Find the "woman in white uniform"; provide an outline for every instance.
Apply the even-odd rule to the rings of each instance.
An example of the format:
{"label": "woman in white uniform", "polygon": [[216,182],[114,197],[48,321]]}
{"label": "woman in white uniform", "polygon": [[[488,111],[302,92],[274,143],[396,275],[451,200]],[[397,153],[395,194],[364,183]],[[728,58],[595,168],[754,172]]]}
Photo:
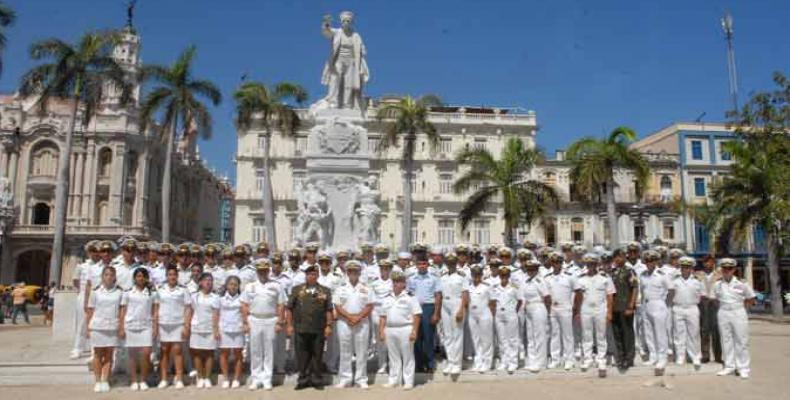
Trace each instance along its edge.
{"label": "woman in white uniform", "polygon": [[495,289],[495,299],[496,303],[495,316],[496,329],[500,346],[500,370],[506,370],[510,375],[517,369],[518,365],[519,338],[518,335],[518,312],[521,307],[522,303],[518,289],[515,284],[509,281],[510,273],[510,268],[499,268],[500,286]]}
{"label": "woman in white uniform", "polygon": [[114,350],[119,345],[122,334],[120,319],[120,310],[123,291],[116,284],[115,268],[106,265],[102,271],[101,284],[94,288],[88,302],[86,319],[88,328],[87,335],[90,340],[94,352],[93,365],[94,376],[96,382],[94,388],[94,392],[108,392],[110,388],[109,381],[112,368]]}
{"label": "woman in white uniform", "polygon": [[719,308],[717,316],[722,345],[724,368],[716,374],[720,376],[727,376],[737,373],[743,379],[748,379],[750,375],[749,328],[747,309],[753,305],[755,294],[747,282],[742,281],[735,277],[736,260],[731,258],[722,258],[719,263],[722,273],[722,279],[716,282],[713,287],[713,295],[718,303]]}
{"label": "woman in white uniform", "polygon": [[482,281],[483,270],[480,265],[476,264],[471,267],[472,284],[469,289],[469,326],[474,348],[474,366],[472,370],[476,372],[483,373],[490,370],[492,366],[493,354],[494,328],[493,318],[495,303],[491,285]]}
{"label": "woman in white uniform", "polygon": [[[221,387],[235,389],[240,387],[240,382],[243,364],[242,352],[245,344],[241,311],[240,280],[238,276],[230,275],[224,283],[225,295],[221,298],[220,319],[220,339],[219,343],[220,353],[220,366],[222,374],[226,378]],[[233,379],[231,384],[230,377],[230,369],[229,360],[232,354],[234,361]]]}
{"label": "woman in white uniform", "polygon": [[[129,352],[129,375],[132,391],[143,390],[148,390],[148,385],[145,381],[151,369],[150,360],[154,337],[159,333],[157,318],[159,303],[159,297],[154,289],[150,286],[148,272],[145,267],[139,267],[132,272],[133,287],[124,292],[121,301],[121,327],[120,331],[124,332],[125,344]],[[139,357],[140,376],[137,375],[138,359]]]}
{"label": "woman in white uniform", "polygon": [[193,365],[197,373],[197,388],[212,388],[210,376],[212,371],[214,359],[214,353],[217,348],[217,341],[220,337],[219,328],[220,297],[213,290],[213,276],[209,273],[202,273],[198,279],[199,291],[192,296],[193,310],[190,316],[191,333],[189,344]]}
{"label": "woman in white uniform", "polygon": [[183,380],[184,364],[182,342],[189,337],[189,316],[191,312],[192,299],[186,287],[178,284],[178,278],[179,272],[176,266],[171,264],[166,268],[166,283],[159,288],[159,338],[161,345],[160,372],[161,380],[158,386],[161,390],[168,386],[168,380],[169,362],[171,357],[175,366],[175,373],[174,384],[177,390],[184,387]]}

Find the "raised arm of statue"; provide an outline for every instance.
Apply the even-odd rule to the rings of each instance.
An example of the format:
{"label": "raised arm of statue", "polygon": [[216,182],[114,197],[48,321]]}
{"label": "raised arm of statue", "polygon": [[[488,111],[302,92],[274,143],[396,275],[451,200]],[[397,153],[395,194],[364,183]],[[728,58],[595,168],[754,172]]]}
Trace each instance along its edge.
{"label": "raised arm of statue", "polygon": [[327,14],[328,15],[324,15],[322,22],[322,35],[326,38],[331,40],[334,36],[334,32],[331,26],[332,19],[331,15]]}

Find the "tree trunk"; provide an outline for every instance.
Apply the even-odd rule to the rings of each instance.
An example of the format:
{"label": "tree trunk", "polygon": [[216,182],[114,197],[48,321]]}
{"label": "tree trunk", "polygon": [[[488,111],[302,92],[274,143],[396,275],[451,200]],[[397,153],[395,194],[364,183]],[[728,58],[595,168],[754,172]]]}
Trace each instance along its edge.
{"label": "tree trunk", "polygon": [[514,231],[514,226],[511,222],[506,220],[505,223],[505,240],[506,246],[513,248],[515,248],[516,247]]}
{"label": "tree trunk", "polygon": [[62,150],[59,154],[57,178],[55,194],[55,205],[54,236],[50,261],[49,282],[53,281],[59,286],[61,282],[62,265],[63,261],[67,211],[70,171],[70,163],[73,137],[75,129],[79,100],[75,95],[72,107],[71,118],[68,131],[66,132],[65,143]]}
{"label": "tree trunk", "polygon": [[170,205],[171,201],[171,181],[172,167],[173,149],[176,132],[177,116],[174,116],[170,128],[167,140],[165,162],[162,180],[162,196],[161,200],[162,214],[162,239],[163,243],[170,243],[170,225],[171,221],[170,214],[171,209]]}
{"label": "tree trunk", "polygon": [[613,178],[609,178],[606,182],[606,193],[607,213],[608,225],[609,223],[610,240],[609,247],[612,249],[616,249],[619,245],[619,236],[616,206],[614,190],[615,186]]}
{"label": "tree trunk", "polygon": [[262,190],[262,197],[265,216],[265,223],[267,234],[266,240],[274,251],[277,249],[277,244],[275,222],[275,215],[273,193],[271,182],[270,159],[270,146],[272,135],[268,131],[265,135],[263,143],[263,161],[264,177],[265,181]]}
{"label": "tree trunk", "polygon": [[402,230],[402,235],[401,240],[400,251],[408,251],[411,243],[412,219],[412,192],[411,179],[413,172],[413,143],[414,139],[413,135],[408,135],[406,140],[412,143],[403,144],[412,151],[407,151],[407,153],[403,163],[404,167],[403,196]]}
{"label": "tree trunk", "polygon": [[783,318],[783,305],[781,287],[781,282],[779,272],[778,244],[775,233],[769,229],[767,235],[767,266],[769,274],[769,279],[771,298],[772,315],[776,318]]}

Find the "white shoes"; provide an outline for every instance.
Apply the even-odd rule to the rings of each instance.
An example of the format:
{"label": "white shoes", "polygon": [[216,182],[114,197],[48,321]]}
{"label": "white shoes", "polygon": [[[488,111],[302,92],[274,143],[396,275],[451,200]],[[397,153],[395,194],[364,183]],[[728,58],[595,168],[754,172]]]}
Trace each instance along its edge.
{"label": "white shoes", "polygon": [[403,390],[408,391],[413,389],[413,385],[411,384],[407,384],[403,386]]}
{"label": "white shoes", "polygon": [[211,380],[207,378],[208,379],[203,379],[203,388],[208,389],[213,387]]}
{"label": "white shoes", "polygon": [[547,369],[554,369],[558,368],[559,364],[557,361],[552,361],[548,363]]}
{"label": "white shoes", "polygon": [[574,367],[574,363],[571,361],[566,361],[564,365],[564,369],[567,371],[569,371],[573,369]]}
{"label": "white shoes", "polygon": [[238,380],[234,380],[231,385],[231,389],[236,389],[240,387],[240,382]]}
{"label": "white shoes", "polygon": [[196,384],[196,388],[204,388],[204,380],[202,379],[197,379]]}
{"label": "white shoes", "polygon": [[139,384],[137,382],[133,382],[132,384],[131,382],[130,389],[132,391],[137,391],[141,388],[139,388]]}
{"label": "white shoes", "polygon": [[745,379],[749,379],[750,375],[749,372],[739,371],[739,375],[741,378],[742,379],[747,380]]}
{"label": "white shoes", "polygon": [[227,381],[223,381],[221,387],[223,389],[229,389],[230,387],[230,382],[226,380]]}
{"label": "white shoes", "polygon": [[366,382],[362,382],[357,385],[360,389],[367,390],[370,388]]}
{"label": "white shoes", "polygon": [[76,360],[80,358],[81,352],[78,350],[72,350],[70,353],[69,358],[72,360]]}
{"label": "white shoes", "polygon": [[386,374],[387,372],[387,365],[383,365],[377,370],[377,374]]}
{"label": "white shoes", "polygon": [[731,368],[724,368],[718,372],[717,375],[718,376],[725,376],[732,375],[735,373],[735,369]]}
{"label": "white shoes", "polygon": [[339,389],[341,389],[349,387],[351,385],[347,382],[342,380],[341,381],[337,383],[334,387],[334,388]]}
{"label": "white shoes", "polygon": [[[252,391],[256,390],[260,387],[259,386],[258,382],[253,382],[248,385],[248,389]],[[233,382],[238,382],[236,381],[235,381]]]}
{"label": "white shoes", "polygon": [[263,389],[266,391],[270,391],[274,388],[273,387],[271,383],[264,383],[263,385]]}
{"label": "white shoes", "polygon": [[101,382],[96,382],[94,386],[94,392],[96,393],[100,393],[103,391],[103,387]]}
{"label": "white shoes", "polygon": [[97,382],[94,386],[94,392],[99,393],[105,392],[109,392],[110,390],[110,386],[108,382]]}
{"label": "white shoes", "polygon": [[159,389],[164,389],[168,387],[168,383],[167,380],[161,380],[157,387]]}
{"label": "white shoes", "polygon": [[175,386],[174,384],[175,389],[179,390],[184,388],[184,384],[183,381],[179,380],[180,381],[176,381]]}
{"label": "white shoes", "polygon": [[148,385],[144,382],[140,382],[139,385],[139,390],[142,391],[147,391],[149,389]]}
{"label": "white shoes", "polygon": [[397,385],[393,383],[386,383],[382,385],[382,387],[388,389],[393,388]]}
{"label": "white shoes", "polygon": [[449,374],[453,375],[457,375],[461,373],[461,367],[455,366],[449,369]]}

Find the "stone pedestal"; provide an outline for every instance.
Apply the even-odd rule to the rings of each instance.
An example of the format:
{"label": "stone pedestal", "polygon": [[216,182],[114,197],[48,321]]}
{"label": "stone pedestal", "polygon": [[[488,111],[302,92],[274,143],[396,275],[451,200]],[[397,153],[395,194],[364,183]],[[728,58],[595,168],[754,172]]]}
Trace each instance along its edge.
{"label": "stone pedestal", "polygon": [[[356,217],[360,194],[366,192],[369,173],[369,155],[367,131],[362,124],[366,121],[359,110],[332,109],[323,109],[314,113],[315,124],[308,137],[308,150],[306,156],[307,174],[304,187],[299,195],[300,211],[299,230],[303,233],[302,242],[321,241],[323,247],[331,249],[354,248],[365,239],[364,228]],[[310,223],[315,227],[319,222],[324,235],[318,235],[315,228],[309,228]],[[308,213],[305,209],[323,210],[324,220],[319,219],[320,212]]]}
{"label": "stone pedestal", "polygon": [[75,290],[63,290],[55,293],[52,333],[52,342],[66,346],[71,346],[74,341],[74,336],[76,331],[75,322],[75,309],[79,293]]}

